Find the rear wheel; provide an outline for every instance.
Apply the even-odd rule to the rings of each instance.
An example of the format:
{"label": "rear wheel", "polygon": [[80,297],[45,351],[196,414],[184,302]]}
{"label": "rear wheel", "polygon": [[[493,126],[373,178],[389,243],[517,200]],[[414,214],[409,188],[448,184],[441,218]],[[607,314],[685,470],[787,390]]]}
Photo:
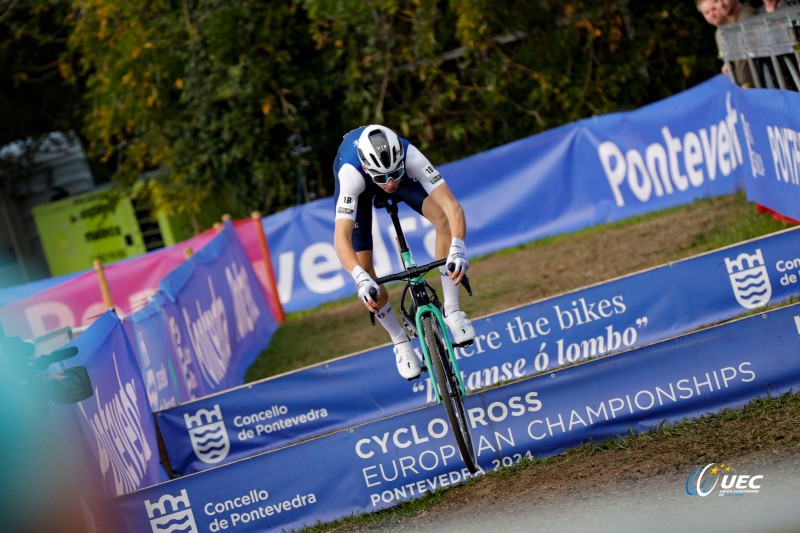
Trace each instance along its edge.
{"label": "rear wheel", "polygon": [[463,460],[468,470],[472,473],[478,472],[477,461],[463,403],[462,395],[445,346],[444,335],[437,321],[429,314],[423,320],[424,339],[429,350],[434,379],[447,414],[458,447]]}

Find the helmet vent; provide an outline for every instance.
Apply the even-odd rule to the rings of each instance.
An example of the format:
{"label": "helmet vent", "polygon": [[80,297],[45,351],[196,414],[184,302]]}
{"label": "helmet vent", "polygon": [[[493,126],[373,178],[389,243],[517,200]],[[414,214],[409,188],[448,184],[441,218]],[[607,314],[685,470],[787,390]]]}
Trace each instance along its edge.
{"label": "helmet vent", "polygon": [[377,125],[366,126],[357,143],[358,156],[364,167],[374,173],[387,173],[392,172],[403,162],[403,150],[400,140],[394,132],[383,126]]}
{"label": "helmet vent", "polygon": [[369,133],[369,139],[376,153],[380,159],[380,161],[375,160],[375,164],[385,167],[391,167],[391,155],[389,149],[389,142],[384,132],[379,130]]}

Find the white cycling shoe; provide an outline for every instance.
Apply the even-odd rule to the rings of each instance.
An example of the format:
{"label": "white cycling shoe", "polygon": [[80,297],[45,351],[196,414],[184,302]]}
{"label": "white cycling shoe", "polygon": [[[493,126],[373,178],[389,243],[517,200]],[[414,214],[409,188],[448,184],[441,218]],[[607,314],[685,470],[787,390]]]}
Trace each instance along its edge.
{"label": "white cycling shoe", "polygon": [[447,325],[451,332],[453,340],[453,344],[458,346],[471,344],[475,336],[475,330],[465,312],[460,310],[451,313],[444,317],[445,324]]}
{"label": "white cycling shoe", "polygon": [[402,377],[410,381],[419,377],[421,372],[419,361],[412,347],[410,340],[394,345],[393,349],[396,359],[396,363],[398,371]]}

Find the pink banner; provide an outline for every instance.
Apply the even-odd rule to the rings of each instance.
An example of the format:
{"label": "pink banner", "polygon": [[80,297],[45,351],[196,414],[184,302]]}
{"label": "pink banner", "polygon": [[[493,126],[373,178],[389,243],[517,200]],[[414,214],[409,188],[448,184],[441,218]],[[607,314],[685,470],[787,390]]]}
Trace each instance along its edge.
{"label": "pink banner", "polygon": [[[66,327],[74,328],[89,325],[107,310],[102,299],[97,273],[93,271],[88,271],[61,284],[24,299],[16,301],[0,309],[0,320],[7,334],[24,338],[32,338]],[[145,306],[149,297],[156,289],[161,279],[169,272],[184,261],[187,247],[197,252],[212,239],[216,232],[212,228],[191,239],[139,257],[105,265],[104,270],[115,309],[121,318]],[[265,262],[260,249],[256,224],[260,224],[261,220],[245,219],[234,222],[236,232],[244,247],[268,299],[273,307],[275,290],[270,290]]]}

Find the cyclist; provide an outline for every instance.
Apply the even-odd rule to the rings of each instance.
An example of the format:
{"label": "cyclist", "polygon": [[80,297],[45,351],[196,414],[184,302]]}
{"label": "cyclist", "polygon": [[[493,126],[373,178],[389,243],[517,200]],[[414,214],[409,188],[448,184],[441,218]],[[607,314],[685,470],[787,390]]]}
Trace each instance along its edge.
{"label": "cyclist", "polygon": [[[448,257],[447,265],[440,267],[444,300],[444,319],[457,346],[474,340],[474,328],[464,312],[460,310],[458,285],[469,268],[464,241],[466,226],[463,210],[440,174],[417,148],[383,125],[361,126],[347,133],[340,144],[333,167],[335,178],[335,215],[334,246],[342,266],[352,275],[360,298],[391,336],[398,372],[408,380],[418,379],[421,369],[407,334],[392,311],[385,287],[376,285],[372,251],[372,203],[374,196],[382,191],[405,203],[432,223],[436,232],[435,250],[437,259]],[[379,295],[376,302],[370,295],[370,288],[376,289]],[[450,264],[456,265],[452,273],[446,267]]]}

